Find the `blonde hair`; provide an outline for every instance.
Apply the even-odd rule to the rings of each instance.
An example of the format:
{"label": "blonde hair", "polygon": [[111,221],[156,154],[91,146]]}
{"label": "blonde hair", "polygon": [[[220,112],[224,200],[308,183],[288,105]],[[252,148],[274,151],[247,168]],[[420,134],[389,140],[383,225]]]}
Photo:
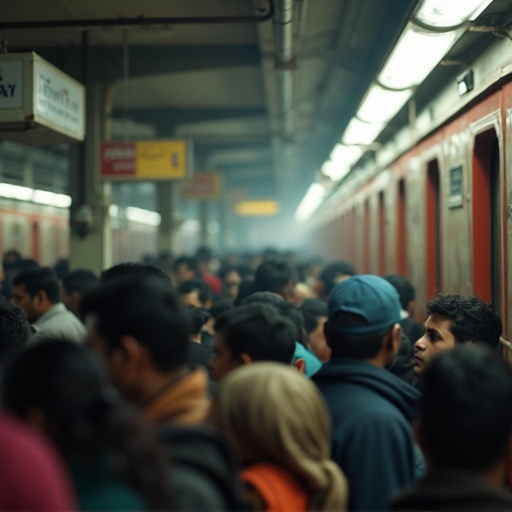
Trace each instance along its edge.
{"label": "blonde hair", "polygon": [[335,462],[330,459],[329,441],[331,436],[330,418],[325,401],[313,383],[295,369],[282,364],[267,362],[258,362],[232,371],[221,381],[215,403],[214,417],[230,445],[244,463],[248,465],[259,462],[270,462],[288,470],[309,494],[309,510],[342,510],[346,508],[347,498],[347,485],[345,477]]}

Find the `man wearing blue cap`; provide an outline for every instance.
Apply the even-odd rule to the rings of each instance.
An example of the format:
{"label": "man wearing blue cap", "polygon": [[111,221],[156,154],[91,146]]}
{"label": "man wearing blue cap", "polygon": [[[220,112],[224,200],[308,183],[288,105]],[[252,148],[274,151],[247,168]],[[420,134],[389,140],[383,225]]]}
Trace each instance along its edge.
{"label": "man wearing blue cap", "polygon": [[415,406],[420,394],[416,389],[386,370],[395,357],[400,343],[400,303],[398,293],[392,285],[382,278],[372,275],[357,275],[340,282],[331,293],[328,303],[328,319],[324,326],[325,336],[332,353],[331,358],[314,378],[327,402],[333,420],[332,447],[332,457],[341,466],[349,482],[349,510],[385,510],[391,496],[415,479],[415,447],[410,423],[415,415]]}

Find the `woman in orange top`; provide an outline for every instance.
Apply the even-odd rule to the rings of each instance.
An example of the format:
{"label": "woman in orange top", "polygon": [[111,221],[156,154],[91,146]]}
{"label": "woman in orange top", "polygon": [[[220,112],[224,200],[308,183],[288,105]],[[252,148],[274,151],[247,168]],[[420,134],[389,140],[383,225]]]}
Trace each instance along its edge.
{"label": "woman in orange top", "polygon": [[347,502],[347,483],[339,467],[330,458],[329,440],[331,436],[330,418],[324,400],[313,383],[293,368],[278,363],[258,362],[238,369],[230,373],[220,382],[212,413],[213,420],[223,432],[229,445],[240,458],[244,467],[242,474],[246,487],[247,499],[259,510],[276,512],[292,510],[296,512],[307,511],[345,510]]}

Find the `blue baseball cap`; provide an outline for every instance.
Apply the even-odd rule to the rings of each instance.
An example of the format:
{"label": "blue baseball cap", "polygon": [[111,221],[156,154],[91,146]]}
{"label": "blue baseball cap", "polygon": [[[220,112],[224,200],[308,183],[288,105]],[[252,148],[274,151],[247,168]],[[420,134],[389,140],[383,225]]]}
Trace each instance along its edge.
{"label": "blue baseball cap", "polygon": [[[328,301],[328,324],[335,332],[350,334],[360,334],[372,332],[389,327],[401,320],[401,307],[398,292],[387,280],[375,275],[356,275],[342,281],[333,289]],[[336,314],[341,312],[360,315],[368,323],[361,325],[344,325],[334,321]]]}

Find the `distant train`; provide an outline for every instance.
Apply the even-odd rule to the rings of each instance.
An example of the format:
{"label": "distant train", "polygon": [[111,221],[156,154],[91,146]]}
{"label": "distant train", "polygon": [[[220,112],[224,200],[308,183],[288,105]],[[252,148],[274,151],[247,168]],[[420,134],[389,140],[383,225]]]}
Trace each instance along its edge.
{"label": "distant train", "polygon": [[512,338],[512,303],[510,297],[512,270],[508,255],[512,249],[512,116],[512,64],[509,40],[501,40],[478,56],[470,66],[475,77],[475,90],[459,97],[455,81],[444,89],[418,116],[414,125],[405,128],[390,142],[350,173],[310,221],[308,228],[315,247],[322,248],[325,259],[344,258],[354,263],[357,271],[380,274],[399,273],[407,276],[416,286],[418,319],[423,321],[426,302],[439,291],[476,295],[495,306],[503,320],[505,337]]}
{"label": "distant train", "polygon": [[[69,217],[69,211],[67,207],[45,205],[26,200],[19,200],[0,197],[0,251],[3,255],[6,250],[15,249],[25,258],[32,258],[42,265],[54,266],[58,259],[69,257],[69,240],[70,236]],[[144,221],[144,215],[138,220],[127,218],[124,211],[118,208],[115,215],[111,217],[114,258],[115,262],[141,260],[143,256],[149,253],[156,254],[158,224]],[[150,214],[155,212],[146,212],[146,217]]]}

